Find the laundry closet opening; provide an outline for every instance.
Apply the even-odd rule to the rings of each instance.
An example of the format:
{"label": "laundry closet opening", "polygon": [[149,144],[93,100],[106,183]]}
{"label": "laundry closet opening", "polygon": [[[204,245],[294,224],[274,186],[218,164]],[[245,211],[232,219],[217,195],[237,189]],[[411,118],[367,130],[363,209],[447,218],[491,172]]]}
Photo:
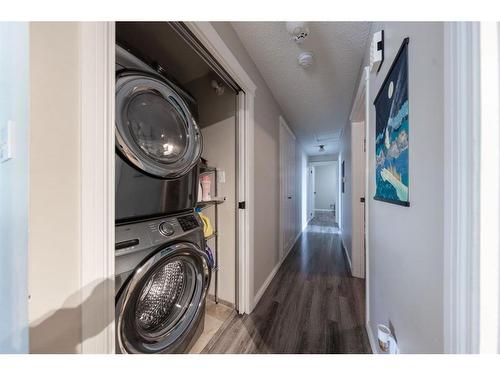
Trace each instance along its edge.
{"label": "laundry closet opening", "polygon": [[170,353],[201,352],[224,322],[238,311],[238,148],[237,113],[239,88],[181,22],[116,22],[116,190],[116,289],[117,351],[123,353]]}

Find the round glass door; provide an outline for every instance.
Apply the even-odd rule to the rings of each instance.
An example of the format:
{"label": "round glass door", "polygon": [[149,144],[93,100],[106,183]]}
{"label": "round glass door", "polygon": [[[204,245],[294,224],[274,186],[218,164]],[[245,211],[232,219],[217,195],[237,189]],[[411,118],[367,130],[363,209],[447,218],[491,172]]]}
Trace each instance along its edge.
{"label": "round glass door", "polygon": [[171,179],[180,177],[190,171],[198,162],[202,149],[202,142],[201,133],[193,117],[183,99],[168,84],[159,77],[142,72],[121,72],[117,77],[116,86],[116,142],[118,150],[134,165],[141,170],[156,177]]}
{"label": "round glass door", "polygon": [[208,286],[210,275],[205,255],[194,244],[186,243],[171,246],[158,252],[136,271],[119,298],[117,306],[117,326],[118,344],[122,352],[129,353],[153,353],[172,352],[189,332],[201,312],[202,305]]}

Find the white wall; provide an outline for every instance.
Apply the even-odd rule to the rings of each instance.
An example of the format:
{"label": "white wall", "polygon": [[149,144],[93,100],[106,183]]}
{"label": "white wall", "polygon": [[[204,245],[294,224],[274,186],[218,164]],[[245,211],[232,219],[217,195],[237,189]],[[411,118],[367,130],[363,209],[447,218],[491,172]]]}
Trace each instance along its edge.
{"label": "white wall", "polygon": [[[402,353],[443,353],[443,144],[443,23],[373,23],[372,32],[383,29],[385,37],[385,60],[379,73],[370,75],[369,103],[372,103],[404,38],[410,37],[409,50],[410,149],[409,162],[410,184],[410,207],[404,207],[373,200],[375,185],[374,167],[375,109],[370,105],[370,133],[368,141],[370,145],[370,195],[370,251],[370,328],[376,338],[376,324],[384,323],[392,325]],[[369,50],[365,53],[364,66],[368,63]]]}
{"label": "white wall", "polygon": [[336,207],[337,203],[336,190],[336,163],[330,163],[332,164],[320,165],[315,166],[315,205],[315,210],[333,210],[334,206]]}
{"label": "white wall", "polygon": [[28,353],[28,311],[27,274],[28,240],[28,217],[29,151],[28,146],[29,118],[29,27],[27,23],[0,22],[0,124],[4,125],[9,120],[14,121],[14,158],[0,165],[0,293],[2,301],[0,303],[0,353]]}
{"label": "white wall", "polygon": [[29,289],[30,351],[48,353],[79,352],[81,340],[80,235],[80,135],[79,116],[80,112],[79,45],[79,28],[77,23],[36,22],[30,24],[30,62],[31,104],[30,142],[29,265]]}
{"label": "white wall", "polygon": [[[219,269],[218,276],[218,296],[228,302],[235,304],[235,293],[236,237],[236,219],[235,215],[236,205],[236,188],[235,158],[236,152],[235,117],[233,116],[202,129],[204,148],[202,156],[208,160],[209,164],[225,172],[225,183],[218,183],[218,197],[226,197],[226,202],[218,206],[218,227],[219,231],[218,240]],[[203,211],[213,223],[215,222],[214,209],[210,208]],[[208,240],[208,245],[214,251],[215,239]],[[214,279],[213,277],[209,292],[214,295]]]}

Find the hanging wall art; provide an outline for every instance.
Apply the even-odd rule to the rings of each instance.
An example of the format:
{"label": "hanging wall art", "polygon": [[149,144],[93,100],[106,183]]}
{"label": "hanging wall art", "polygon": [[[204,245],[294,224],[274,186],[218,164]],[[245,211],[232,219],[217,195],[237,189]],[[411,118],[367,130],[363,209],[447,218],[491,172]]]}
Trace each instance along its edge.
{"label": "hanging wall art", "polygon": [[376,158],[376,190],[374,199],[409,207],[409,125],[408,74],[408,50],[409,38],[405,38],[374,101],[376,112],[375,146]]}

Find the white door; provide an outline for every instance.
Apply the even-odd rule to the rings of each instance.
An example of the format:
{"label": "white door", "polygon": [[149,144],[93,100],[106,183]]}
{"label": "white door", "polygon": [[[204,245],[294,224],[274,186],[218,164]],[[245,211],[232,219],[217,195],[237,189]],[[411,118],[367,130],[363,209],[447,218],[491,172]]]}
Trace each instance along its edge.
{"label": "white door", "polygon": [[352,252],[352,275],[359,278],[364,278],[365,272],[365,206],[364,202],[365,196],[365,152],[364,148],[365,130],[365,126],[364,122],[356,122],[351,124],[351,164],[352,194],[352,236],[351,240]]}
{"label": "white door", "polygon": [[288,230],[289,230],[285,249],[289,250],[293,243],[294,238],[296,234],[296,210],[295,183],[295,139],[292,134],[289,134],[288,143],[287,157],[288,165],[288,181],[287,185],[288,189],[287,197],[288,207],[287,206],[288,214]]}
{"label": "white door", "polygon": [[280,259],[290,250],[297,231],[296,218],[295,176],[295,137],[283,119],[280,118],[280,207]]}

